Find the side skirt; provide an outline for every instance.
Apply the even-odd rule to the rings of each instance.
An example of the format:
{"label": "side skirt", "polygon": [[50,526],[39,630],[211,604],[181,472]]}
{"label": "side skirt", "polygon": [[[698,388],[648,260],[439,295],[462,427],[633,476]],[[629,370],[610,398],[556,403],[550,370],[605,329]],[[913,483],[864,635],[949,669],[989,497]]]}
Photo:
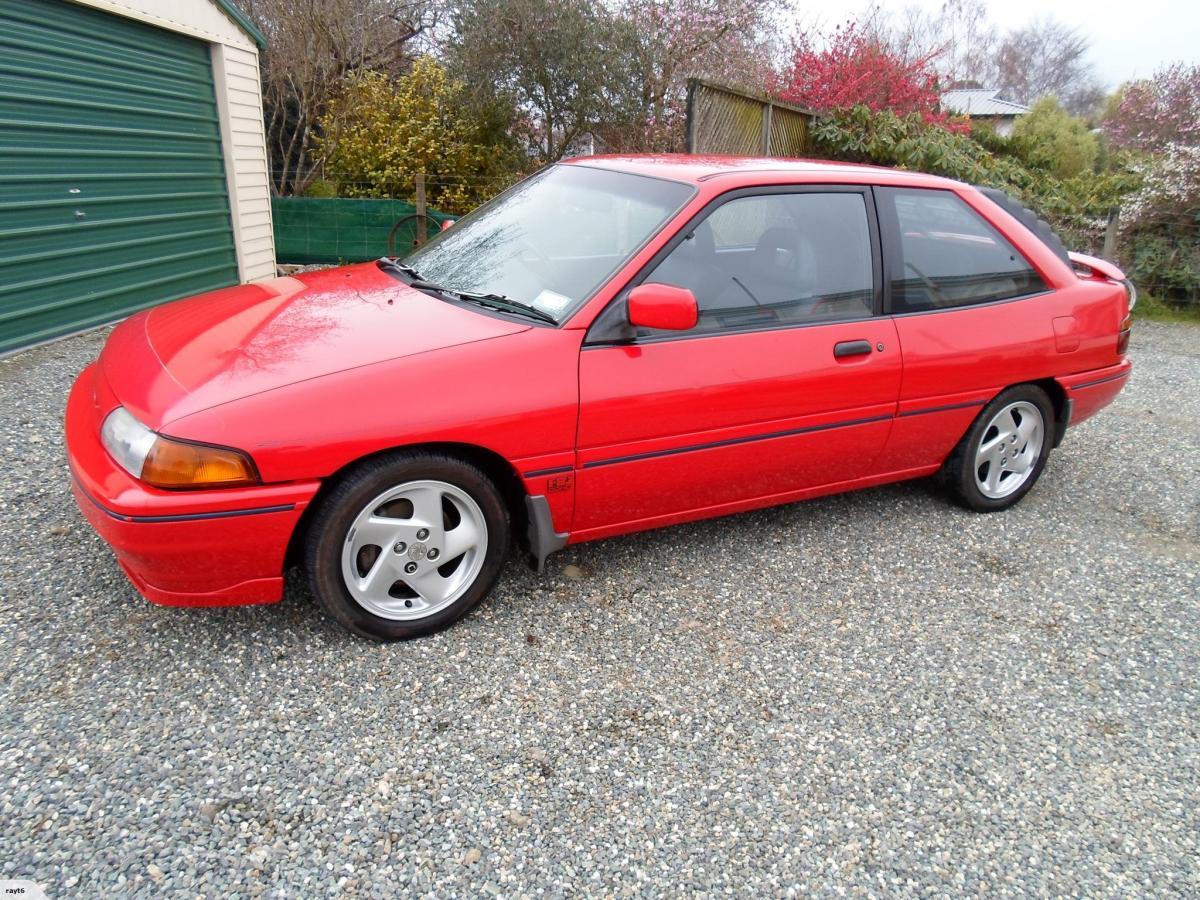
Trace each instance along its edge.
{"label": "side skirt", "polygon": [[923,477],[937,473],[941,464],[920,467],[770,495],[757,498],[698,508],[691,510],[595,528],[563,536],[571,544],[610,537],[764,508],[901,481]]}

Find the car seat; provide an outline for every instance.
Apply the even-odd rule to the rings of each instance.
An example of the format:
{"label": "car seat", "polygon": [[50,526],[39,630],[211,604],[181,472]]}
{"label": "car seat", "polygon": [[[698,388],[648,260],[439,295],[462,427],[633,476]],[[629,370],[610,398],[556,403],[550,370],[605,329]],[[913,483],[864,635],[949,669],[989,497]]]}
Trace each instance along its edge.
{"label": "car seat", "polygon": [[714,289],[723,278],[716,264],[715,242],[711,226],[707,220],[698,225],[685,240],[681,243],[661,262],[647,280],[653,282],[667,284],[691,290],[697,299],[698,306],[702,309],[713,305]]}

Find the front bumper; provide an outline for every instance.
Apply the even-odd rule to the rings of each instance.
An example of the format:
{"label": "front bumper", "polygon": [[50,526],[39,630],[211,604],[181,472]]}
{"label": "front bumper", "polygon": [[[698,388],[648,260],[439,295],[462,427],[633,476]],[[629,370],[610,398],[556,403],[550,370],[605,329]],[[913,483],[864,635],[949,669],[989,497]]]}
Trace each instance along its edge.
{"label": "front bumper", "polygon": [[297,523],[319,487],[318,481],[219,490],[176,492],[155,489],[142,484],[118,466],[100,443],[100,426],[104,417],[117,404],[95,365],[83,370],[72,389],[66,411],[66,443],[76,501],[87,520],[113,550],[121,566],[140,593],[156,603],[179,606],[215,606],[274,602],[282,598],[284,557]]}

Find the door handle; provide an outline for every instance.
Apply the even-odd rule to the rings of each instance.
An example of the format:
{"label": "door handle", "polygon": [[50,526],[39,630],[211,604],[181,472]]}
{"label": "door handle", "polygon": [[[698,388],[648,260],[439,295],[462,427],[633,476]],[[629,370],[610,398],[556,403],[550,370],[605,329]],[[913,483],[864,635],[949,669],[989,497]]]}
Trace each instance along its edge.
{"label": "door handle", "polygon": [[866,340],[856,340],[852,341],[845,341],[835,344],[834,349],[834,354],[835,358],[841,358],[869,354],[872,350],[872,346],[870,342]]}

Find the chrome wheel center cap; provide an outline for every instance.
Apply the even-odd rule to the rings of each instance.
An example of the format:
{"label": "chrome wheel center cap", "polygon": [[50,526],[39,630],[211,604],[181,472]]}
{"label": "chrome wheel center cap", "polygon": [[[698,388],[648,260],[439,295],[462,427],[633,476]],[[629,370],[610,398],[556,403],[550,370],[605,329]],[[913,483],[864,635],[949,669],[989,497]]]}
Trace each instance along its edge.
{"label": "chrome wheel center cap", "polygon": [[427,556],[428,548],[426,544],[419,542],[412,544],[408,552],[409,558],[414,561],[421,561]]}

